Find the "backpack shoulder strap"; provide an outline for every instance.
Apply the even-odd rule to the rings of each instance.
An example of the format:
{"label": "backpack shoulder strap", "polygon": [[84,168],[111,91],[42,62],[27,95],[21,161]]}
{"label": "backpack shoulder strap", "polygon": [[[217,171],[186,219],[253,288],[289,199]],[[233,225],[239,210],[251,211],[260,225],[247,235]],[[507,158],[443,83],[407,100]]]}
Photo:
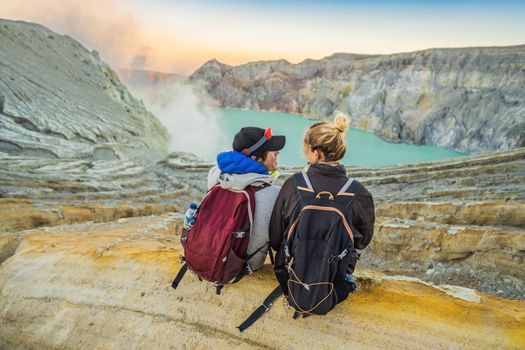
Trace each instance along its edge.
{"label": "backpack shoulder strap", "polygon": [[188,269],[188,267],[186,263],[184,263],[180,269],[176,277],[172,283],[172,288],[176,289],[184,276]]}
{"label": "backpack shoulder strap", "polygon": [[309,178],[305,170],[300,173],[297,173],[292,176],[298,194],[302,202],[306,199],[311,199],[315,198],[315,192],[313,188]]}
{"label": "backpack shoulder strap", "polygon": [[266,312],[269,310],[273,303],[282,293],[281,287],[277,286],[266,298],[261,305],[239,326],[237,328],[242,332],[249,327],[256,321]]}
{"label": "backpack shoulder strap", "polygon": [[348,207],[355,197],[359,189],[359,183],[350,177],[347,181],[336,195],[336,200],[340,202],[345,204],[346,207]]}
{"label": "backpack shoulder strap", "polygon": [[247,213],[248,211],[249,227],[250,235],[253,229],[254,218],[255,208],[255,194],[256,190],[254,190],[252,186],[249,186],[242,190],[240,190],[226,189],[229,191],[239,193],[246,197],[247,201],[248,208]]}

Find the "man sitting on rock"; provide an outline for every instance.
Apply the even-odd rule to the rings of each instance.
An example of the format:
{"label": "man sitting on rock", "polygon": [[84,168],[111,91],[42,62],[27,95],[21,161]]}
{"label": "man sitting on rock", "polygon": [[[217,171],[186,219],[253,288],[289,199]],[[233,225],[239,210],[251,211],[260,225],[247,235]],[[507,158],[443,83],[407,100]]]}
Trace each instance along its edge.
{"label": "man sitting on rock", "polygon": [[255,193],[255,208],[253,226],[247,250],[247,255],[255,254],[248,262],[251,269],[256,270],[263,266],[268,251],[267,247],[269,240],[269,226],[270,218],[274,204],[280,190],[278,186],[272,185],[278,167],[277,158],[279,151],[285,146],[285,136],[279,135],[271,135],[271,128],[263,129],[256,127],[244,127],[236,134],[233,141],[233,151],[223,152],[217,155],[217,165],[210,170],[208,176],[208,190],[219,182],[223,188],[235,190],[242,190],[248,186],[267,186]]}

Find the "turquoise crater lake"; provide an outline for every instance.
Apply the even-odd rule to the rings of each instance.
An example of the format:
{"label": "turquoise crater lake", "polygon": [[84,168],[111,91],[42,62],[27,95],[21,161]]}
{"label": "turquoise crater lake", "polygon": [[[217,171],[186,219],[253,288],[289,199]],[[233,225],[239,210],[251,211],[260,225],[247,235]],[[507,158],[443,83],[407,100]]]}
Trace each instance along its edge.
{"label": "turquoise crater lake", "polygon": [[[280,165],[293,166],[307,164],[302,151],[302,142],[304,131],[316,121],[307,119],[296,115],[278,112],[269,112],[223,109],[217,115],[217,126],[222,137],[218,141],[215,145],[211,145],[213,149],[208,149],[213,154],[226,150],[231,150],[231,141],[236,132],[245,126],[255,126],[263,128],[272,127],[272,133],[285,135],[287,139],[286,146],[281,152],[278,159]],[[387,142],[372,133],[359,130],[352,129],[347,132],[348,139],[346,155],[341,163],[345,165],[368,166],[380,166],[393,165],[405,163],[429,161],[464,156],[468,154],[428,145],[422,146]],[[209,155],[200,155],[209,159]]]}

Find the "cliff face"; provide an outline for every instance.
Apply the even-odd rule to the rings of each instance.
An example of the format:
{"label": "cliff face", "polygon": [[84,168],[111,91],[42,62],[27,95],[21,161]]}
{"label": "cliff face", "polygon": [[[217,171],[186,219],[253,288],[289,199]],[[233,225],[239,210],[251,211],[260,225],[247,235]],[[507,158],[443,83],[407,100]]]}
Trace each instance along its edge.
{"label": "cliff face", "polygon": [[133,159],[139,160],[167,155],[168,133],[156,118],[144,108],[143,104],[132,96],[107,64],[100,60],[97,52],[90,52],[70,37],[58,35],[37,24],[0,20],[0,151],[9,154],[50,158]]}
{"label": "cliff face", "polygon": [[525,46],[493,48],[435,49],[384,56],[366,56],[338,54],[319,60],[307,60],[298,64],[292,64],[286,61],[256,62],[238,66],[228,66],[215,60],[209,61],[192,74],[190,79],[206,81],[209,93],[225,107],[283,111],[321,118],[329,117],[336,109],[349,113],[353,119],[353,126],[376,133],[390,141],[420,144],[430,144],[472,152],[487,150],[505,150],[525,145]]}

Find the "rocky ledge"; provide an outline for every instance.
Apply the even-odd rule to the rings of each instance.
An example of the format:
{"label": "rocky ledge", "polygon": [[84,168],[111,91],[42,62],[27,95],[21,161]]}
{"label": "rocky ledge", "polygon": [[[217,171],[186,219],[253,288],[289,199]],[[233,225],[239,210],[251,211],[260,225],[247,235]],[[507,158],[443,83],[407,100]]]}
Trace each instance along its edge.
{"label": "rocky ledge", "polygon": [[[360,264],[365,267],[390,274],[400,274],[420,278],[429,282],[454,284],[509,298],[522,299],[525,294],[524,268],[525,250],[525,148],[515,150],[442,161],[376,168],[348,167],[348,174],[362,182],[374,196],[378,217],[375,228],[375,236],[370,247],[363,252]],[[16,157],[0,157],[0,232],[12,232],[45,226],[52,226],[90,221],[105,222],[136,216],[153,215],[176,211],[183,212],[190,201],[198,202],[206,190],[206,176],[211,165],[187,154],[175,153],[169,157],[149,166],[140,166],[131,162],[109,161],[66,160]],[[299,168],[283,168],[280,181],[284,180]]]}
{"label": "rocky ledge", "polygon": [[394,276],[363,270],[357,275],[360,289],[327,316],[293,320],[291,310],[285,307],[281,296],[263,317],[243,334],[236,328],[277,284],[268,265],[235,285],[226,287],[218,297],[209,284],[200,282],[190,273],[175,291],[169,285],[179,269],[178,257],[181,252],[176,233],[180,230],[182,215],[159,216],[154,216],[100,224],[87,223],[2,234],[0,238],[7,241],[15,238],[19,241],[10,256],[0,267],[0,348],[123,348],[132,345],[139,348],[212,348],[217,349],[246,348],[264,349],[345,348],[397,348],[416,349],[485,348],[516,349],[525,347],[525,302],[495,298],[464,288],[447,285],[432,285],[413,278]]}
{"label": "rocky ledge", "polygon": [[437,49],[381,56],[338,54],[319,60],[306,60],[295,65],[284,60],[254,62],[237,66],[230,66],[211,59],[190,76],[191,81],[204,81],[207,91],[224,107],[282,111],[320,118],[331,116],[336,109],[348,113],[353,117],[353,126],[373,132],[390,141],[420,144],[431,144],[463,151],[474,152],[490,150],[506,150],[525,145],[525,46],[447,49]]}
{"label": "rocky ledge", "polygon": [[117,220],[121,218],[159,214],[176,211],[183,211],[188,202],[199,200],[206,189],[206,173],[212,165],[204,162],[192,155],[173,152],[169,157],[150,165],[139,165],[129,161],[125,162],[117,160],[103,161],[60,159],[51,159],[28,157],[0,156],[0,218],[0,232],[23,230],[43,226],[53,226],[88,221],[99,222]]}

